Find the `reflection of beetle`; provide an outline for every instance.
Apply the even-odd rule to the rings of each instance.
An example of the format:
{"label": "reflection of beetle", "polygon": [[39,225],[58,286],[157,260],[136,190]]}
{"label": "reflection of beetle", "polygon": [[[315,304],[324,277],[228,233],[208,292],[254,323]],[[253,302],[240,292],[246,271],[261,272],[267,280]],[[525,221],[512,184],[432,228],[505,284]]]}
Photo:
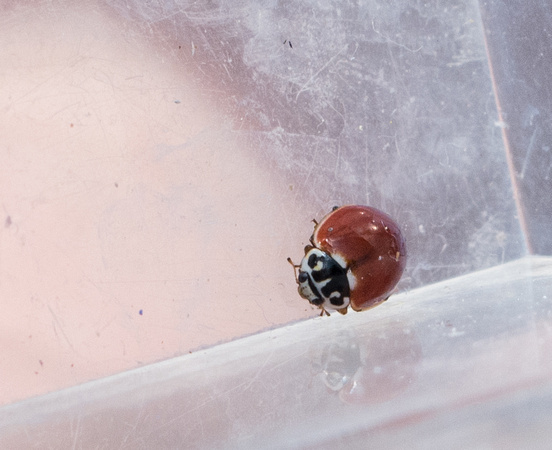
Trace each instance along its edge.
{"label": "reflection of beetle", "polygon": [[294,265],[289,257],[288,260],[298,271],[296,278],[299,294],[321,310],[321,316],[330,308],[346,315],[349,304],[356,311],[372,308],[388,298],[400,279],[406,264],[406,250],[405,243],[398,225],[386,214],[369,206],[352,205],[335,208],[315,226],[314,232],[310,240],[311,244],[305,247],[305,255],[300,265]]}
{"label": "reflection of beetle", "polygon": [[360,351],[354,333],[349,330],[343,330],[323,344],[320,342],[320,349],[317,356],[312,359],[312,366],[315,371],[321,378],[325,385],[332,391],[339,391],[350,382],[352,378],[361,366]]}
{"label": "reflection of beetle", "polygon": [[368,405],[388,401],[404,392],[417,378],[417,369],[422,359],[422,349],[413,325],[389,318],[382,318],[368,327],[363,325],[353,328],[342,328],[326,334],[324,338],[316,341],[311,350],[311,366],[317,377],[330,390],[337,393],[341,401],[348,404]]}

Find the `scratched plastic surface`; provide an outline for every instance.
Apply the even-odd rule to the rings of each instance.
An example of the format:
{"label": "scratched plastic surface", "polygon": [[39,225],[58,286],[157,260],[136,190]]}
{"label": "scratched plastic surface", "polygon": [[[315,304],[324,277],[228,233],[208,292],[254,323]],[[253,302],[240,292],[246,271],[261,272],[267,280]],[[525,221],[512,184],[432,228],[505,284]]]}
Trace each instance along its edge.
{"label": "scratched plastic surface", "polygon": [[549,301],[552,287],[552,258],[529,257],[516,261],[395,296],[386,307],[375,308],[372,313],[318,318],[245,338],[202,351],[0,409],[0,445],[5,448],[366,448],[366,443],[381,448],[549,448],[552,413],[552,308]]}
{"label": "scratched plastic surface", "polygon": [[[24,391],[27,380],[15,372],[3,388],[0,407],[0,448],[366,448],[366,442],[385,448],[547,448],[552,407],[552,319],[551,198],[550,170],[552,161],[546,79],[550,71],[546,48],[531,53],[526,43],[544,41],[533,23],[552,19],[549,11],[498,2],[398,2],[289,1],[146,2],[127,0],[87,4],[86,16],[95,24],[109,22],[143,64],[154,58],[178,75],[159,94],[172,109],[196,96],[212,106],[169,122],[176,111],[142,127],[144,153],[125,153],[120,167],[137,166],[146,175],[103,213],[94,231],[101,239],[102,266],[109,276],[75,281],[93,284],[84,315],[99,315],[89,337],[78,347],[71,327],[88,329],[61,300],[52,304],[38,294],[33,298],[53,325],[57,346],[40,344],[60,358],[59,367],[88,367],[68,380],[41,378],[43,367],[33,369],[31,389]],[[410,259],[398,293],[372,312],[320,318],[297,296],[286,256],[298,258],[312,228],[309,219],[322,216],[333,204],[368,204],[384,210],[400,223],[406,237]],[[7,200],[2,204],[6,217],[1,241],[2,296],[14,277],[7,264],[11,241],[24,242],[23,207]],[[165,133],[214,110],[225,119],[198,126],[194,138],[157,140],[157,127]],[[203,224],[198,237],[180,247],[176,241],[189,232],[177,219],[193,217]],[[60,1],[29,18],[79,15]],[[38,205],[60,200],[50,193],[60,188],[52,182],[48,190],[29,200],[29,216]],[[145,246],[139,273],[127,267],[126,252]],[[179,256],[183,248],[200,272],[178,279],[183,268]],[[126,241],[124,222],[130,212],[141,238]],[[211,170],[201,187],[182,179],[206,168]],[[121,83],[155,76],[135,66]],[[94,76],[115,91],[121,84],[99,69]],[[30,357],[15,345],[4,345],[13,361]],[[193,87],[193,95],[176,89],[181,71]],[[116,102],[143,110],[136,98],[113,96]],[[155,333],[135,319],[153,317]],[[207,191],[222,198],[223,210],[210,201]],[[225,145],[234,139],[246,150],[230,151]],[[100,124],[104,131],[118,118],[116,112]],[[163,254],[150,249],[156,241],[164,241]],[[115,303],[119,313],[108,316],[103,309]],[[108,179],[110,187],[125,188],[121,179]],[[73,177],[79,184],[95,186],[92,179]],[[112,330],[118,325],[132,335],[132,339]],[[88,156],[75,167],[80,168],[97,160]],[[196,288],[206,298],[182,294]],[[243,190],[234,191],[239,178],[247,181]],[[153,300],[145,309],[139,300],[143,295]],[[247,278],[237,277],[234,270],[249,270]],[[4,341],[19,343],[7,329]],[[32,358],[42,365],[44,357],[33,351]],[[181,199],[192,191],[195,204]],[[152,276],[147,262],[158,263]],[[208,260],[212,246],[220,251]],[[131,86],[140,96],[144,87]],[[75,199],[75,209],[87,200]]]}

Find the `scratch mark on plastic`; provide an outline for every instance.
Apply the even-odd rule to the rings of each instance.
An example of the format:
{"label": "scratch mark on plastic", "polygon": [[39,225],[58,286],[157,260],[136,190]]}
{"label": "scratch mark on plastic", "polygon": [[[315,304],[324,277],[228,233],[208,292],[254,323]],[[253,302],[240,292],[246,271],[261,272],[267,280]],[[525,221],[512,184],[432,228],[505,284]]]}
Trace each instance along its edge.
{"label": "scratch mark on plastic", "polygon": [[414,49],[410,48],[407,46],[403,44],[397,42],[386,36],[380,32],[381,31],[376,30],[374,20],[372,20],[372,27],[374,32],[383,38],[387,41],[400,47],[405,49],[410,52],[415,53],[419,52],[423,47],[423,46],[418,47],[420,48]]}
{"label": "scratch mark on plastic", "polygon": [[198,405],[193,408],[189,409],[175,417],[171,420],[166,422],[152,430],[150,434],[155,433],[162,429],[163,429],[180,420],[184,417],[202,408],[206,405],[222,397],[227,395],[232,392],[241,388],[244,392],[248,390],[251,385],[259,378],[263,370],[271,359],[274,353],[274,349],[267,357],[264,362],[262,366],[258,369],[255,375],[249,381],[245,381],[231,388],[217,394],[207,399]]}
{"label": "scratch mark on plastic", "polygon": [[77,421],[75,430],[73,430],[73,420],[70,421],[71,435],[73,439],[72,446],[73,450],[77,448],[77,445],[79,441],[80,435],[81,416],[82,415],[78,414],[77,419]]}
{"label": "scratch mark on plastic", "polygon": [[532,154],[535,147],[535,143],[537,139],[536,139],[539,128],[537,125],[534,130],[530,139],[527,152],[523,164],[519,177],[521,178],[519,179],[524,179],[525,174]]}
{"label": "scratch mark on plastic", "polygon": [[61,324],[57,317],[50,306],[48,304],[48,308],[53,318],[54,322],[54,331],[57,337],[57,329],[55,328],[59,328],[60,331],[67,343],[71,348],[74,352],[75,350],[72,344],[65,333]]}
{"label": "scratch mark on plastic", "polygon": [[305,91],[307,86],[324,70],[339,56],[348,48],[348,44],[347,44],[338,52],[333,56],[315,73],[303,84],[299,90],[299,91],[296,96],[296,101],[301,93]]}

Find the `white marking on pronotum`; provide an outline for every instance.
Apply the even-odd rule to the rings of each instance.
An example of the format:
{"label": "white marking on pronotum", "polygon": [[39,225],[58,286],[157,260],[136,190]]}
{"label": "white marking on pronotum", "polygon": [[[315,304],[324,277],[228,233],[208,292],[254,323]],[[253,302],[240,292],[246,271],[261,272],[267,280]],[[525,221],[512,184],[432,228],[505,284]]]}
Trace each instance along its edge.
{"label": "white marking on pronotum", "polygon": [[341,255],[337,253],[333,253],[335,254],[332,254],[332,258],[343,268],[347,268],[347,264],[345,258]]}

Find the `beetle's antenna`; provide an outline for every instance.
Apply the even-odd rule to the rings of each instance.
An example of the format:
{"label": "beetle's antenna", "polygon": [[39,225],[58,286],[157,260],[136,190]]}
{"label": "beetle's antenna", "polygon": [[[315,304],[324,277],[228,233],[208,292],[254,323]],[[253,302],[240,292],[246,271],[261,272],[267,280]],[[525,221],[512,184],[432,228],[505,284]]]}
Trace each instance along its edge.
{"label": "beetle's antenna", "polygon": [[301,266],[294,264],[290,257],[288,257],[287,260],[292,266],[294,270],[294,274],[295,278],[297,284],[299,284],[299,282],[297,276],[297,269]]}

